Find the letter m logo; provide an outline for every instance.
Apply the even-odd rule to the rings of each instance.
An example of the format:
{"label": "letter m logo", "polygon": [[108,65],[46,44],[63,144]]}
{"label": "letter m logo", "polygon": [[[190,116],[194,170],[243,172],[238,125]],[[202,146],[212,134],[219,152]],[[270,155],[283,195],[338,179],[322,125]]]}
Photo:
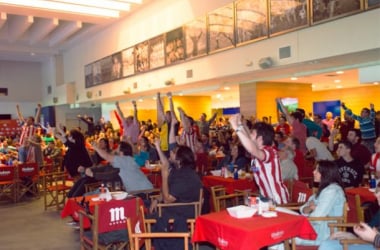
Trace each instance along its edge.
{"label": "letter m logo", "polygon": [[120,207],[116,208],[112,208],[109,210],[111,219],[110,218],[111,222],[119,221],[120,220],[124,220],[125,218],[124,207]]}

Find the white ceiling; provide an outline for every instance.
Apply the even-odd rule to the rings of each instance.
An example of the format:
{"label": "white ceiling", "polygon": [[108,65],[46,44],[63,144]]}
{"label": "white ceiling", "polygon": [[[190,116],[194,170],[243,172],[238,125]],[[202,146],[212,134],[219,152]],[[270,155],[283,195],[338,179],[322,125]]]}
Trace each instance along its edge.
{"label": "white ceiling", "polygon": [[[0,60],[25,61],[31,61],[40,62],[46,60],[53,55],[58,54],[84,39],[87,39],[100,30],[119,20],[115,18],[96,17],[92,16],[47,10],[28,7],[21,7],[0,3]],[[120,18],[125,18],[133,12],[146,5],[153,0],[143,0],[141,4],[131,4],[131,8],[129,12],[125,11],[121,11]]]}
{"label": "white ceiling", "polygon": [[[15,7],[0,3],[0,60],[27,61],[33,61],[40,62],[46,60],[53,55],[58,54],[92,35],[116,21],[117,19],[93,17],[82,15],[75,15],[62,12],[55,12],[39,9]],[[293,82],[313,84],[313,90],[318,90],[362,86],[359,82],[358,72],[357,68],[363,65],[376,63],[380,65],[380,48],[372,51],[366,51],[355,54],[329,58],[318,61],[282,67],[276,67],[244,74],[215,79],[200,83],[195,83],[190,87],[199,91],[191,91],[190,95],[210,95],[215,100],[226,97],[235,98],[239,95],[238,84],[256,81],[267,81],[290,82],[290,76],[297,76],[298,80]],[[131,4],[131,12],[122,12],[122,18],[127,18],[130,13],[144,7],[154,0],[143,0],[143,4]],[[184,86],[177,90],[175,86],[170,88],[178,94],[183,91]],[[335,70],[343,70],[345,74],[337,75]],[[225,86],[231,88],[226,91]],[[333,82],[340,79],[339,83]],[[152,92],[147,94],[156,94]]]}

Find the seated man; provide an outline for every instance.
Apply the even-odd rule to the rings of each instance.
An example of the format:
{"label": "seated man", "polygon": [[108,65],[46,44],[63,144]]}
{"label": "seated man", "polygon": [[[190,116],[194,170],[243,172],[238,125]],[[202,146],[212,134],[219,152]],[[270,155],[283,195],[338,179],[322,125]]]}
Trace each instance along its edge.
{"label": "seated man", "polygon": [[111,154],[100,148],[95,143],[93,146],[94,150],[105,160],[111,164],[115,168],[120,169],[119,175],[127,192],[133,192],[135,193],[141,190],[154,189],[152,184],[140,169],[132,156],[133,152],[132,147],[129,143],[125,142],[120,142],[119,148],[116,152],[116,155]]}

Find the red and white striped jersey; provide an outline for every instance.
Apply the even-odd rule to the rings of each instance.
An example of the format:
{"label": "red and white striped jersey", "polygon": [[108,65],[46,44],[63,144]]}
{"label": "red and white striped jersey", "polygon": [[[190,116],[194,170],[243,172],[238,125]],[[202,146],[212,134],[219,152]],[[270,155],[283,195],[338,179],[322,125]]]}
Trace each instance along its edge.
{"label": "red and white striped jersey", "polygon": [[262,161],[255,159],[251,162],[255,165],[253,173],[256,183],[258,186],[261,194],[267,198],[274,200],[278,204],[284,204],[288,202],[289,198],[289,194],[287,188],[283,182],[282,179],[280,164],[279,159],[277,152],[275,148],[269,146],[265,146],[262,150],[265,155],[265,159]]}

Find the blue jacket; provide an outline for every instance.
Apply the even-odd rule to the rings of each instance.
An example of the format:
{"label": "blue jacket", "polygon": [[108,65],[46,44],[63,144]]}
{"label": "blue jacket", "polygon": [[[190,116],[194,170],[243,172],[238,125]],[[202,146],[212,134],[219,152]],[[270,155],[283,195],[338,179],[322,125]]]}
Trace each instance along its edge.
{"label": "blue jacket", "polygon": [[[346,201],[344,190],[337,184],[333,183],[328,186],[320,193],[318,199],[313,194],[306,203],[300,208],[301,214],[310,217],[343,216],[343,208]],[[297,238],[296,240],[297,244],[302,245],[320,245],[321,242],[328,239],[330,235],[330,231],[328,227],[328,221],[312,221],[311,223],[314,229],[317,234],[317,240],[305,240]],[[316,206],[315,210],[308,215],[302,213],[304,207],[308,206],[311,201],[315,202]]]}

